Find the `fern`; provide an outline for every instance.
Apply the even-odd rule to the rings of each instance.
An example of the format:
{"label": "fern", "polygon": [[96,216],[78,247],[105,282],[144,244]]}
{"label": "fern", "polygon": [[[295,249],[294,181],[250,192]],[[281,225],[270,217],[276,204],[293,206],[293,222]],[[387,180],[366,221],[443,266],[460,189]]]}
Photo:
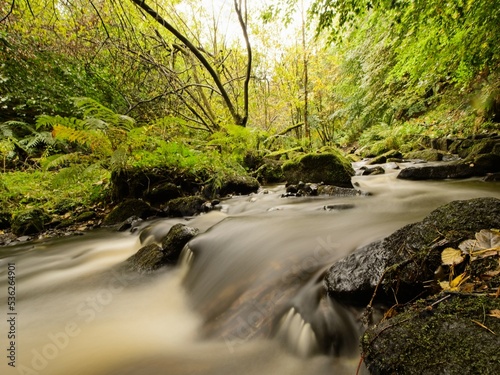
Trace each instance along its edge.
{"label": "fern", "polygon": [[80,158],[80,153],[76,152],[75,153],[65,154],[58,154],[40,158],[40,164],[45,171],[62,168],[77,162]]}
{"label": "fern", "polygon": [[128,116],[118,114],[94,100],[86,97],[75,97],[77,98],[72,98],[76,107],[83,111],[84,121],[87,124],[89,128],[93,128],[97,125],[100,129],[115,127],[121,128],[127,130],[131,130],[135,125],[135,120]]}

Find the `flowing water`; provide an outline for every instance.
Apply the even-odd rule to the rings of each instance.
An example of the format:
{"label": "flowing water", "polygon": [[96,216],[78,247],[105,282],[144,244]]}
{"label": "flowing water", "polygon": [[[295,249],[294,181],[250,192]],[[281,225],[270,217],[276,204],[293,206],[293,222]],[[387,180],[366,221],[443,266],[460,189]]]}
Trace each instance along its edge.
{"label": "flowing water", "polygon": [[[139,375],[314,374],[355,374],[358,366],[359,311],[339,304],[325,296],[322,281],[325,270],[335,261],[361,246],[388,235],[406,224],[420,220],[437,207],[452,200],[491,196],[500,198],[500,185],[472,179],[465,181],[415,182],[394,179],[397,172],[389,170],[386,175],[352,178],[370,196],[281,198],[284,186],[268,187],[267,192],[224,200],[222,210],[188,220],[164,219],[144,223],[134,232],[93,231],[82,236],[35,242],[0,248],[0,374],[94,375],[129,374]],[[180,222],[200,228],[203,233],[193,239],[183,253],[181,264],[144,277],[127,271],[119,265],[145,244],[157,241],[175,224]],[[9,282],[8,271],[15,275],[15,304],[8,305]],[[346,210],[324,210],[325,206],[338,203],[354,204],[354,208]],[[9,332],[16,337],[8,340]],[[16,367],[9,366],[14,358]]]}

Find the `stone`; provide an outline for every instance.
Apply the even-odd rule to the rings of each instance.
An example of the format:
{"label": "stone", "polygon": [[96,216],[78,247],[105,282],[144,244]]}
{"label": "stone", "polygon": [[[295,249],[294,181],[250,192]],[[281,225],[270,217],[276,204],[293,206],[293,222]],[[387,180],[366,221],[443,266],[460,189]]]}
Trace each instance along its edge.
{"label": "stone", "polygon": [[385,174],[385,169],[380,166],[376,166],[371,168],[365,167],[363,168],[363,172],[360,174],[364,176],[373,175],[378,175]]}
{"label": "stone", "polygon": [[296,184],[300,181],[306,181],[312,183],[322,183],[341,187],[352,188],[351,177],[355,174],[351,164],[340,152],[330,152],[321,154],[307,154],[296,158],[283,164],[283,172],[286,179],[290,184]]}
{"label": "stone", "polygon": [[151,204],[155,206],[168,202],[168,201],[182,196],[182,192],[178,186],[171,182],[165,182],[154,185],[151,190],[145,193],[144,198],[146,200]]}
{"label": "stone", "polygon": [[44,230],[50,219],[47,213],[43,210],[38,208],[34,208],[23,211],[14,216],[12,223],[12,232],[18,236],[22,236],[34,234],[42,232]]}
{"label": "stone", "polygon": [[283,173],[282,167],[283,163],[282,161],[265,158],[263,161],[263,163],[253,174],[261,184],[269,184],[283,182],[285,181],[285,177]]}
{"label": "stone", "polygon": [[173,226],[162,240],[161,245],[154,243],[144,246],[140,249],[132,256],[128,258],[126,262],[130,269],[142,273],[147,273],[155,271],[165,266],[174,265],[177,263],[182,250],[189,241],[199,233],[198,229],[186,226],[183,224],[177,224]]}
{"label": "stone", "polygon": [[371,374],[396,374],[400,375],[441,374],[457,375],[468,374],[497,375],[500,371],[500,357],[498,353],[499,338],[491,332],[500,332],[500,319],[488,315],[491,310],[500,310],[500,299],[491,298],[484,296],[461,295],[440,296],[414,304],[403,312],[374,326],[369,327],[363,336],[361,344],[365,364]]}
{"label": "stone", "polygon": [[132,216],[136,216],[145,219],[152,216],[157,215],[161,212],[153,208],[147,203],[142,200],[138,199],[128,199],[123,202],[119,204],[107,215],[103,221],[103,226],[109,226],[119,224],[123,222]]}
{"label": "stone", "polygon": [[476,175],[477,171],[473,164],[469,164],[462,162],[451,162],[446,164],[434,165],[428,165],[410,166],[401,170],[397,177],[398,179],[417,180],[428,180],[433,179],[437,180],[442,179],[449,179],[468,178]]}
{"label": "stone", "polygon": [[413,151],[405,155],[405,159],[419,159],[427,161],[442,161],[445,155],[446,155],[444,152],[433,149],[427,149],[423,150]]}
{"label": "stone", "polygon": [[425,283],[434,279],[434,273],[441,264],[441,251],[447,247],[457,247],[462,240],[471,238],[482,229],[500,228],[500,199],[492,198],[477,198],[477,199],[454,201],[440,207],[432,212],[421,222],[410,224],[398,230],[386,238],[363,247],[332,265],[325,278],[325,285],[329,294],[333,297],[366,305],[378,285],[377,297],[391,301],[395,297],[401,302],[410,300],[422,293],[430,292]]}
{"label": "stone", "polygon": [[402,157],[402,156],[401,152],[395,150],[391,150],[389,151],[384,153],[380,155],[375,157],[368,162],[367,165],[379,164],[383,164],[387,162],[394,159],[398,161],[400,161]]}
{"label": "stone", "polygon": [[193,196],[189,197],[183,197],[174,199],[168,202],[164,212],[169,216],[174,217],[179,217],[192,216],[199,213],[204,212],[204,204],[206,201],[205,199],[199,196]]}

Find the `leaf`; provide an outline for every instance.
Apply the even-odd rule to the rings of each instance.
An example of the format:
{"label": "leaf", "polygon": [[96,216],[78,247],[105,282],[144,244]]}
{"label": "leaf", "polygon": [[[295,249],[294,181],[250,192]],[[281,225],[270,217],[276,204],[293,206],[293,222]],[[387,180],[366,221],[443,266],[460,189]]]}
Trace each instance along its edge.
{"label": "leaf", "polygon": [[490,311],[490,314],[487,315],[489,316],[500,319],[500,309],[495,309]]}
{"label": "leaf", "polygon": [[465,275],[467,274],[464,272],[453,279],[450,283],[450,287],[451,289],[459,287],[461,284],[469,278],[470,277]]}
{"label": "leaf", "polygon": [[461,250],[459,250],[451,248],[448,248],[444,249],[441,255],[442,263],[443,265],[447,265],[452,266],[459,264],[464,261],[464,257],[462,254]]}
{"label": "leaf", "polygon": [[498,230],[490,230],[484,229],[479,232],[475,234],[475,236],[478,242],[478,244],[481,249],[488,249],[498,247],[500,246],[500,234]]}
{"label": "leaf", "polygon": [[478,245],[476,240],[468,239],[469,240],[462,241],[459,246],[459,249],[462,250],[463,253],[468,254],[469,254],[475,250],[478,249]]}

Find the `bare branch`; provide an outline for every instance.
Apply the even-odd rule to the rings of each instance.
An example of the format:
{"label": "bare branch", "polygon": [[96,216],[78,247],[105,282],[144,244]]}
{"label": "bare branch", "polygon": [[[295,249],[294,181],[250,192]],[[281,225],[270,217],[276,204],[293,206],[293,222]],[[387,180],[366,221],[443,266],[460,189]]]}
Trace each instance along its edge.
{"label": "bare branch", "polygon": [[0,23],[4,21],[12,14],[15,4],[15,0],[12,0],[11,6],[8,12],[0,21]]}

